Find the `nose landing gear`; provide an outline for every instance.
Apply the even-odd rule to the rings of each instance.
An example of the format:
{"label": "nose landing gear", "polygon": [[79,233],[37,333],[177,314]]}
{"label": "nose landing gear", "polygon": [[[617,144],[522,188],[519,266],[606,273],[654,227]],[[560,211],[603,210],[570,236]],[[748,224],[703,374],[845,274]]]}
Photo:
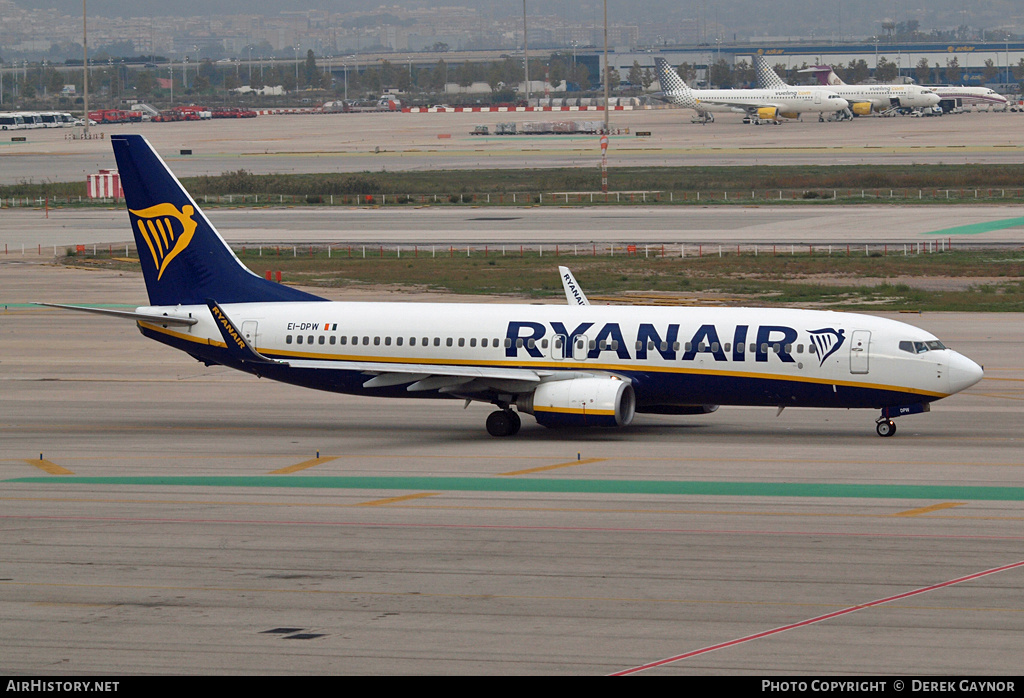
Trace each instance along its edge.
{"label": "nose landing gear", "polygon": [[876,422],[876,432],[881,437],[888,437],[893,436],[896,432],[896,423],[891,419],[883,417]]}

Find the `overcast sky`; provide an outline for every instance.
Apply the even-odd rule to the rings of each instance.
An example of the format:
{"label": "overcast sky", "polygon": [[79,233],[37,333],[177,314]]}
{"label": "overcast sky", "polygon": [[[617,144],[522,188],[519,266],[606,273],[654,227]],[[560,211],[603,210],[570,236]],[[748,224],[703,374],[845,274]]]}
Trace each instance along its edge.
{"label": "overcast sky", "polygon": [[[962,24],[986,29],[1005,28],[1024,35],[1024,4],[1019,0],[716,0],[608,0],[609,20],[632,23],[667,22],[694,19],[709,27],[720,26],[724,39],[764,36],[812,35],[822,38],[862,38],[881,31],[881,21],[889,17],[897,21],[918,20],[923,31],[952,29]],[[522,16],[522,0],[452,0],[445,2],[418,0],[180,0],[169,3],[165,0],[87,0],[89,14],[107,16],[188,16],[218,14],[276,14],[282,11],[317,9],[334,12],[387,11],[388,6],[425,7],[441,5],[476,7],[486,16]],[[557,16],[573,22],[601,21],[604,0],[526,0],[527,12]],[[82,0],[13,0],[22,8],[54,8],[71,15],[81,15]]]}

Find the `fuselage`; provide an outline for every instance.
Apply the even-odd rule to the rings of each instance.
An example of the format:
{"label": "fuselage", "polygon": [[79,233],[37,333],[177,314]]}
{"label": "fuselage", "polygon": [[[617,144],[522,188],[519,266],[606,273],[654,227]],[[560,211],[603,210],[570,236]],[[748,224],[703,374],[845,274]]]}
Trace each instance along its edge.
{"label": "fuselage", "polygon": [[690,90],[695,106],[687,104],[679,99],[676,93],[666,93],[667,97],[678,104],[695,108],[699,111],[732,112],[747,112],[768,108],[774,108],[781,114],[819,113],[833,113],[846,108],[849,104],[833,91],[799,88],[794,88],[780,90],[772,89]]}
{"label": "fuselage", "polygon": [[893,107],[923,108],[938,105],[940,99],[932,90],[914,85],[847,85],[831,85],[832,89],[852,105],[860,103],[870,102],[874,111],[884,111]]}
{"label": "fuselage", "polygon": [[957,99],[966,105],[976,105],[987,104],[996,106],[1008,104],[1007,98],[991,89],[982,87],[952,86],[934,86],[926,88],[932,91],[942,100],[950,100]]}
{"label": "fuselage", "polygon": [[299,385],[325,390],[381,396],[449,397],[436,391],[408,391],[408,383],[364,388],[373,374],[360,367],[367,362],[380,364],[533,369],[556,381],[569,372],[618,375],[632,382],[639,411],[675,406],[710,404],[877,408],[934,401],[968,387],[981,378],[981,369],[924,330],[886,318],[828,311],[751,308],[683,308],[596,306],[293,302],[226,304],[223,309],[260,354],[284,362],[276,365],[237,365],[206,306],[143,307],[138,312],[196,318],[200,322],[186,329],[139,322],[143,334],[212,363],[220,363]]}

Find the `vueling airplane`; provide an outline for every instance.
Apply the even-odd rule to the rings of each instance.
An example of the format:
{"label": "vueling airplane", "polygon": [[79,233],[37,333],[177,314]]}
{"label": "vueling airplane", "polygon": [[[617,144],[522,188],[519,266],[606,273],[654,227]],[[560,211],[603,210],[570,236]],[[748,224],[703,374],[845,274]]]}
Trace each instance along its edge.
{"label": "vueling airplane", "polygon": [[[850,102],[852,112],[856,115],[869,115],[872,111],[881,113],[896,108],[924,108],[938,106],[941,98],[932,88],[911,84],[876,84],[848,85],[835,74],[830,66],[815,66],[799,71],[815,74],[820,84],[829,86]],[[781,82],[773,69],[770,74]]]}
{"label": "vueling airplane", "polygon": [[512,436],[520,430],[520,413],[528,413],[545,427],[628,427],[636,412],[679,415],[707,414],[723,405],[791,407],[878,408],[877,434],[892,436],[895,417],[929,411],[929,403],[967,388],[982,378],[982,369],[925,331],[900,322],[859,314],[794,309],[625,307],[591,305],[568,269],[561,269],[567,305],[448,304],[331,302],[307,292],[260,278],[242,265],[193,199],[146,140],[139,135],[115,135],[111,138],[151,305],[128,311],[62,306],[134,320],[144,336],[178,349],[208,365],[220,365],[304,387],[366,396],[440,398],[491,403],[497,408],[487,419],[487,431],[494,436]]}
{"label": "vueling airplane", "polygon": [[701,114],[709,112],[733,112],[744,113],[760,121],[777,121],[782,118],[795,119],[802,113],[832,113],[842,111],[848,107],[848,102],[833,91],[819,88],[786,87],[782,89],[746,89],[704,90],[690,88],[664,58],[656,57],[655,62],[657,75],[665,98],[675,104],[695,110]]}

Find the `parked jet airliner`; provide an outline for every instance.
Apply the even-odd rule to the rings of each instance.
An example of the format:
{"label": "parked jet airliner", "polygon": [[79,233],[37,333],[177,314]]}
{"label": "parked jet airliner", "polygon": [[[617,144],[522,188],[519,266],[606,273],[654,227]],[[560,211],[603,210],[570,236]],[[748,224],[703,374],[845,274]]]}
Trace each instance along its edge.
{"label": "parked jet airliner", "polygon": [[[1008,104],[1008,99],[989,88],[981,87],[916,85],[911,84],[883,85],[847,85],[836,75],[830,66],[813,66],[799,72],[814,73],[820,84],[831,86],[852,102],[856,102],[856,94],[849,91],[856,89],[866,90],[870,96],[871,90],[878,91],[878,96],[883,99],[886,95],[881,90],[892,89],[891,97],[899,101],[892,106],[916,107],[927,106],[933,107],[945,102],[952,103],[959,100],[961,104],[976,105],[984,104],[998,106]],[[929,104],[921,104],[919,98],[912,101],[897,91],[911,89],[935,95],[935,99],[929,99]]]}
{"label": "parked jet airliner", "polygon": [[842,111],[848,107],[848,102],[833,91],[816,88],[787,87],[783,89],[729,89],[703,90],[690,88],[664,58],[656,57],[655,62],[657,75],[665,98],[675,104],[692,109],[702,114],[709,112],[732,112],[745,113],[760,120],[777,122],[780,118],[795,119],[802,113],[832,113]]}
{"label": "parked jet airliner", "polygon": [[626,427],[637,413],[706,414],[724,405],[794,406],[877,409],[877,434],[890,437],[895,431],[894,417],[928,411],[930,403],[974,385],[982,376],[982,369],[925,331],[900,322],[859,314],[795,309],[624,307],[591,305],[565,269],[566,306],[331,302],[310,293],[260,278],[242,265],[195,202],[143,136],[114,134],[111,138],[151,305],[130,311],[62,306],[134,320],[144,336],[183,351],[202,362],[315,389],[379,397],[451,398],[495,404],[486,428],[494,437],[516,434],[522,413],[532,414],[540,425]]}
{"label": "parked jet airliner", "polygon": [[[911,84],[888,85],[884,84],[860,85],[848,85],[835,77],[836,82],[821,82],[849,102],[851,113],[859,116],[868,115],[874,112],[880,113],[899,108],[925,108],[938,105],[940,99],[929,89]],[[780,89],[787,85],[762,56],[754,55],[755,72],[759,87]],[[800,72],[814,72],[819,68],[811,68]],[[834,74],[829,68],[829,73]]]}

